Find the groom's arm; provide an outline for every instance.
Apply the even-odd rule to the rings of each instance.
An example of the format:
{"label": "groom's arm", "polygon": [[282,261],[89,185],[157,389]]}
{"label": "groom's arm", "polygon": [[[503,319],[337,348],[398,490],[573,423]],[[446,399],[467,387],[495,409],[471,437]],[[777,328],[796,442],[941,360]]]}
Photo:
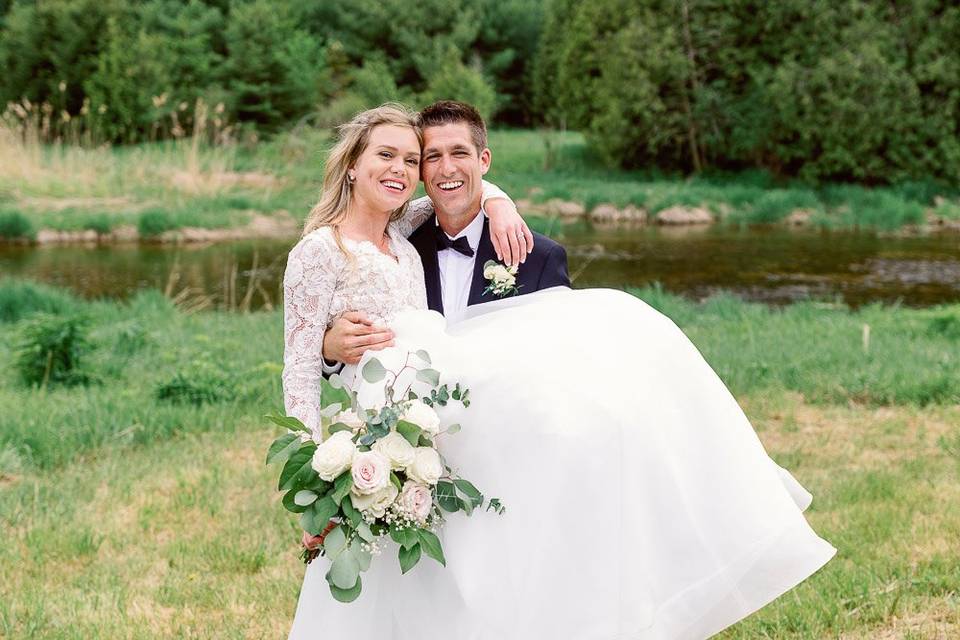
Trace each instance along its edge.
{"label": "groom's arm", "polygon": [[[367,349],[378,350],[393,346],[394,333],[388,328],[375,325],[363,312],[347,312],[335,321],[324,334],[322,353],[324,361],[324,372],[336,373],[342,364],[357,364]],[[337,363],[335,367],[329,363]]]}

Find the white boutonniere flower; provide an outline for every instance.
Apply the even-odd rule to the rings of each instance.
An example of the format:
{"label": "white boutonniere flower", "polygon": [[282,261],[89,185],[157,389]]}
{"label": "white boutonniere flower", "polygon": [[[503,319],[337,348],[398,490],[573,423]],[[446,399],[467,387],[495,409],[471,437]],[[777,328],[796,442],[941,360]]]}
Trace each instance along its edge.
{"label": "white boutonniere flower", "polygon": [[516,284],[516,275],[518,271],[518,266],[508,267],[493,260],[488,260],[484,265],[483,276],[488,281],[488,285],[485,289],[483,293],[491,293],[496,296],[501,297],[508,295],[517,295],[519,287]]}

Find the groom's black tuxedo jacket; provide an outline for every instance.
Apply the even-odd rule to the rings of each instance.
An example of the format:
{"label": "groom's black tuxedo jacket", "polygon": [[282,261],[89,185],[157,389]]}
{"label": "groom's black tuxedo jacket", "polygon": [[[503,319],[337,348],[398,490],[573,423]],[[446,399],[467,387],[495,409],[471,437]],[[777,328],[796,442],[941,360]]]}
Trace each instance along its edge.
{"label": "groom's black tuxedo jacket", "polygon": [[[568,272],[566,252],[562,245],[540,234],[534,233],[534,249],[520,266],[516,277],[519,294],[525,294],[555,286],[571,286]],[[436,217],[432,216],[408,238],[420,255],[424,270],[428,307],[443,314],[442,298],[436,238]],[[490,237],[489,222],[485,216],[482,233],[476,253],[472,279],[468,299],[468,306],[498,299],[492,293],[482,293],[489,283],[483,276],[484,264],[489,260],[498,260]]]}

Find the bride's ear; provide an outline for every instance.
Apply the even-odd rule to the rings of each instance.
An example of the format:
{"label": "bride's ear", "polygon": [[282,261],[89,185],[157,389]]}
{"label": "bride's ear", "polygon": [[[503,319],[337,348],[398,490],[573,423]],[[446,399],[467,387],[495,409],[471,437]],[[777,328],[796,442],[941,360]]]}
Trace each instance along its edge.
{"label": "bride's ear", "polygon": [[356,181],[356,173],[355,169],[351,168],[350,167],[347,171],[347,181],[352,184]]}

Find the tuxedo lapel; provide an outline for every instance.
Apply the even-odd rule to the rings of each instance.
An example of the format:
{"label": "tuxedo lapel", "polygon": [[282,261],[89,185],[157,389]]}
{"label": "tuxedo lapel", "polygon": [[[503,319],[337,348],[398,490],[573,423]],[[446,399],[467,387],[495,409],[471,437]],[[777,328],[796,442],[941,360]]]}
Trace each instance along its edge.
{"label": "tuxedo lapel", "polygon": [[424,272],[428,308],[443,314],[442,294],[441,290],[435,226],[436,226],[435,216],[431,216],[410,239],[421,258]]}
{"label": "tuxedo lapel", "polygon": [[488,283],[483,275],[484,265],[488,260],[496,260],[494,248],[490,237],[489,222],[485,216],[481,236],[477,250],[473,270],[473,275],[468,300],[468,306],[491,300],[492,298],[489,294],[483,297],[483,292]]}

